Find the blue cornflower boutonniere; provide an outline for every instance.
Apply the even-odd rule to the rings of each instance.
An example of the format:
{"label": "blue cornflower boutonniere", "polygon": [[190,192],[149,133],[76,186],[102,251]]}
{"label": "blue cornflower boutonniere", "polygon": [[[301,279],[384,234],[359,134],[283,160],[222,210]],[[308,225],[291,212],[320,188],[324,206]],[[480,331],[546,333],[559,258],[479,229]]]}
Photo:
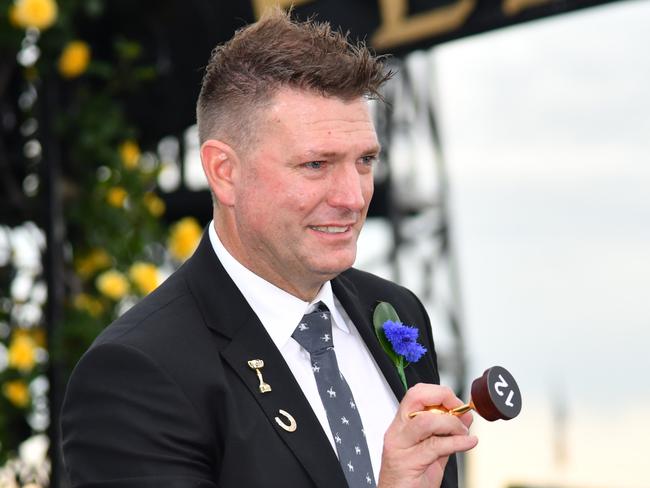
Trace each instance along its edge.
{"label": "blue cornflower boutonniere", "polygon": [[417,362],[428,350],[417,342],[419,332],[417,328],[402,324],[393,306],[386,302],[379,302],[374,311],[373,318],[373,323],[375,332],[382,347],[396,367],[399,376],[405,388],[408,389],[404,370],[410,363]]}

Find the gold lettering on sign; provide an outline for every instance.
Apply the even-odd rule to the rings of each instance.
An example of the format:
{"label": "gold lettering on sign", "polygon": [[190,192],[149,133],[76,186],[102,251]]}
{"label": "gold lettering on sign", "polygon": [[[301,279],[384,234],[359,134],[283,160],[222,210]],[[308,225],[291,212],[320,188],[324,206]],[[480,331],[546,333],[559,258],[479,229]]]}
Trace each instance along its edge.
{"label": "gold lettering on sign", "polygon": [[503,13],[507,16],[513,16],[518,14],[522,11],[528,8],[538,6],[545,4],[552,3],[553,0],[503,0],[502,7]]}
{"label": "gold lettering on sign", "polygon": [[409,17],[407,12],[408,0],[379,0],[382,23],[371,39],[371,45],[377,49],[386,50],[403,44],[407,44],[445,33],[459,28],[475,8],[476,0],[457,0],[450,4],[421,13],[416,14]]}
{"label": "gold lettering on sign", "polygon": [[257,20],[261,17],[265,10],[272,7],[278,6],[284,9],[286,9],[293,6],[297,6],[308,3],[314,0],[252,0],[252,4],[255,17]]}

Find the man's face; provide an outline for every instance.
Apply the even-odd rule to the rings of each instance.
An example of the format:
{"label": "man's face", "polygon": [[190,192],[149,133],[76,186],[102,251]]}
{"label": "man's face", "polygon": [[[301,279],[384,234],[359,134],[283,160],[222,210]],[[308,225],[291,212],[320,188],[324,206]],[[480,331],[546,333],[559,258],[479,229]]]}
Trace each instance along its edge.
{"label": "man's face", "polygon": [[364,222],[373,192],[373,167],[380,149],[365,99],[345,101],[295,89],[282,89],[275,96],[269,108],[262,111],[255,142],[241,161],[234,182],[233,224],[229,230],[234,238],[222,237],[230,252],[248,268],[277,286],[304,299],[311,299],[323,283],[350,267],[355,262],[357,238]]}

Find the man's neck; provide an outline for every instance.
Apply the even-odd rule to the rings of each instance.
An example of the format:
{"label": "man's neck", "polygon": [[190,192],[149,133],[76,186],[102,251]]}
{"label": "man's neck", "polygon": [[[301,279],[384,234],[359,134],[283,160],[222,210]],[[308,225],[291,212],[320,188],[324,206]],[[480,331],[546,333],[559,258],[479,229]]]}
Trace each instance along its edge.
{"label": "man's neck", "polygon": [[237,251],[239,249],[247,249],[240,242],[239,246],[232,242],[232,238],[230,233],[223,230],[218,223],[216,214],[214,220],[214,229],[219,240],[227,252],[240,264],[256,275],[280,289],[305,302],[311,302],[318,294],[325,282],[330,281],[327,277],[320,281],[306,282],[300,283],[295,280],[290,281],[275,272],[269,267],[255,266],[251,265],[252,261]]}

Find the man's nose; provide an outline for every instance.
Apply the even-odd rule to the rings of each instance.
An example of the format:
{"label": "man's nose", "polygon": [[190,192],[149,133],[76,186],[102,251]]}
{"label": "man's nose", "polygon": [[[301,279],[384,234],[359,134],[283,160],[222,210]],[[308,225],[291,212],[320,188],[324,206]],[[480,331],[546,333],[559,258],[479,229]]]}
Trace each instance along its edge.
{"label": "man's nose", "polygon": [[360,174],[355,165],[341,164],[338,171],[335,172],[335,176],[331,182],[329,203],[334,207],[345,208],[357,212],[362,210],[367,203],[364,194],[368,192],[368,185],[372,186],[372,175],[368,175]]}

